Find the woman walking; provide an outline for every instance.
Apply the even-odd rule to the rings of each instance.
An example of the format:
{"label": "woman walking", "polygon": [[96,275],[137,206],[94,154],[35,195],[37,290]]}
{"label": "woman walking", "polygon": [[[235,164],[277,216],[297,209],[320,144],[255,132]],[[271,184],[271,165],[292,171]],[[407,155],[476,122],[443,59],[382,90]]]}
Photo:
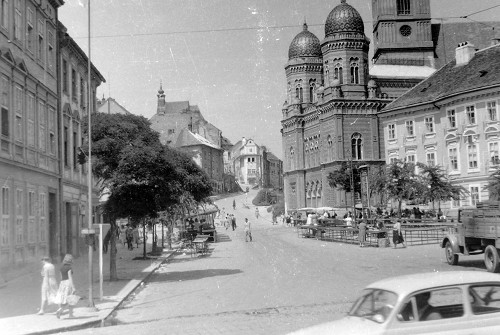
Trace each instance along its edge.
{"label": "woman walking", "polygon": [[76,303],[72,301],[68,301],[68,297],[74,295],[75,289],[73,278],[73,269],[72,271],[73,258],[71,254],[66,254],[63,260],[62,265],[60,270],[61,274],[61,280],[57,294],[56,300],[59,305],[59,308],[56,313],[57,318],[60,318],[65,308],[67,307],[69,311],[68,317],[71,318],[73,317],[73,305]]}
{"label": "woman walking", "polygon": [[403,244],[403,248],[406,248],[406,245],[402,234],[401,223],[401,219],[398,219],[393,227],[393,232],[392,230],[393,236],[393,241],[394,247],[392,248],[397,248],[397,244],[401,243]]}
{"label": "woman walking", "polygon": [[361,247],[365,247],[366,237],[366,224],[365,220],[361,220],[361,221],[358,228],[359,228],[358,238],[359,240],[359,246]]}
{"label": "woman walking", "polygon": [[46,256],[41,259],[42,265],[41,275],[43,279],[41,289],[41,305],[38,315],[42,315],[46,312],[44,310],[46,305],[49,304],[54,303],[55,298],[58,290],[56,277],[55,274],[55,269],[49,257]]}

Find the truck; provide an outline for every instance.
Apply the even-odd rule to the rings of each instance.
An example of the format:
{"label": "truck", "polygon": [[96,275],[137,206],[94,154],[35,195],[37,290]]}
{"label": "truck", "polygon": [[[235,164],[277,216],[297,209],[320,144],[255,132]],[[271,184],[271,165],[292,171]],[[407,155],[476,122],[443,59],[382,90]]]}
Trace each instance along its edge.
{"label": "truck", "polygon": [[460,209],[458,215],[458,223],[450,229],[441,242],[441,247],[445,249],[446,262],[451,265],[457,265],[459,260],[459,255],[465,256],[479,254],[484,254],[484,263],[488,272],[500,272],[500,210],[499,208],[500,202],[478,202],[476,208]]}

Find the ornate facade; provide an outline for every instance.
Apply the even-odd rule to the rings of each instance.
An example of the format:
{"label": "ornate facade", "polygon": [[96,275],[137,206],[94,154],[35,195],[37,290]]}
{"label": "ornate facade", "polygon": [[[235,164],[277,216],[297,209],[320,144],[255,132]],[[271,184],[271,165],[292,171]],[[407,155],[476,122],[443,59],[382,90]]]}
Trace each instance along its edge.
{"label": "ornate facade", "polygon": [[342,163],[355,161],[367,165],[379,165],[384,163],[383,150],[377,113],[391,101],[382,97],[375,82],[369,78],[368,61],[369,42],[364,33],[364,23],[359,13],[343,0],[328,15],[325,25],[325,38],[321,41],[309,31],[306,22],[302,30],[291,43],[289,50],[289,60],[285,67],[287,80],[287,100],[283,106],[282,125],[284,168],[284,190],[287,209],[328,206],[339,207],[352,206],[352,197],[344,192],[330,187],[327,178],[328,174],[340,168]]}

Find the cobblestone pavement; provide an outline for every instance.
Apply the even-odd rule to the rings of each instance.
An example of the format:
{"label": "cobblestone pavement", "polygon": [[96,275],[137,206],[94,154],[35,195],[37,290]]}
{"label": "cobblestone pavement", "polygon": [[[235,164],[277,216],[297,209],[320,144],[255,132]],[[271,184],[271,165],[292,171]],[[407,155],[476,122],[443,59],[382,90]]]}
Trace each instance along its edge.
{"label": "cobblestone pavement", "polygon": [[[234,231],[219,227],[220,242],[211,245],[211,251],[208,255],[193,257],[189,254],[178,254],[155,273],[144,287],[117,312],[109,327],[82,330],[74,333],[83,334],[115,334],[119,332],[146,334],[157,332],[172,334],[281,334],[307,326],[339,318],[346,313],[361,289],[372,281],[396,275],[423,272],[468,269],[478,271],[485,271],[480,258],[472,258],[460,262],[462,266],[452,267],[446,264],[443,250],[436,245],[410,247],[405,249],[377,248],[367,248],[298,237],[294,228],[272,224],[264,208],[260,208],[261,218],[255,219],[255,206],[239,206],[245,196],[236,198],[238,208],[234,211],[239,227]],[[254,242],[245,242],[242,227],[245,216],[252,222]],[[232,203],[233,198],[218,201],[219,207],[228,209]]]}

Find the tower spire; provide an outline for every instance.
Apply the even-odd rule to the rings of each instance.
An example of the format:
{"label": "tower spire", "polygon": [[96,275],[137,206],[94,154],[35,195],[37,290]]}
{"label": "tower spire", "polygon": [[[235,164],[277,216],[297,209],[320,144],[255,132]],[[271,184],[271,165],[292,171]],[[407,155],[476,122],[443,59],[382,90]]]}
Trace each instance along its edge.
{"label": "tower spire", "polygon": [[164,115],[165,113],[166,107],[164,90],[162,88],[162,82],[160,79],[160,88],[158,91],[157,98],[158,96],[157,110],[157,114]]}

